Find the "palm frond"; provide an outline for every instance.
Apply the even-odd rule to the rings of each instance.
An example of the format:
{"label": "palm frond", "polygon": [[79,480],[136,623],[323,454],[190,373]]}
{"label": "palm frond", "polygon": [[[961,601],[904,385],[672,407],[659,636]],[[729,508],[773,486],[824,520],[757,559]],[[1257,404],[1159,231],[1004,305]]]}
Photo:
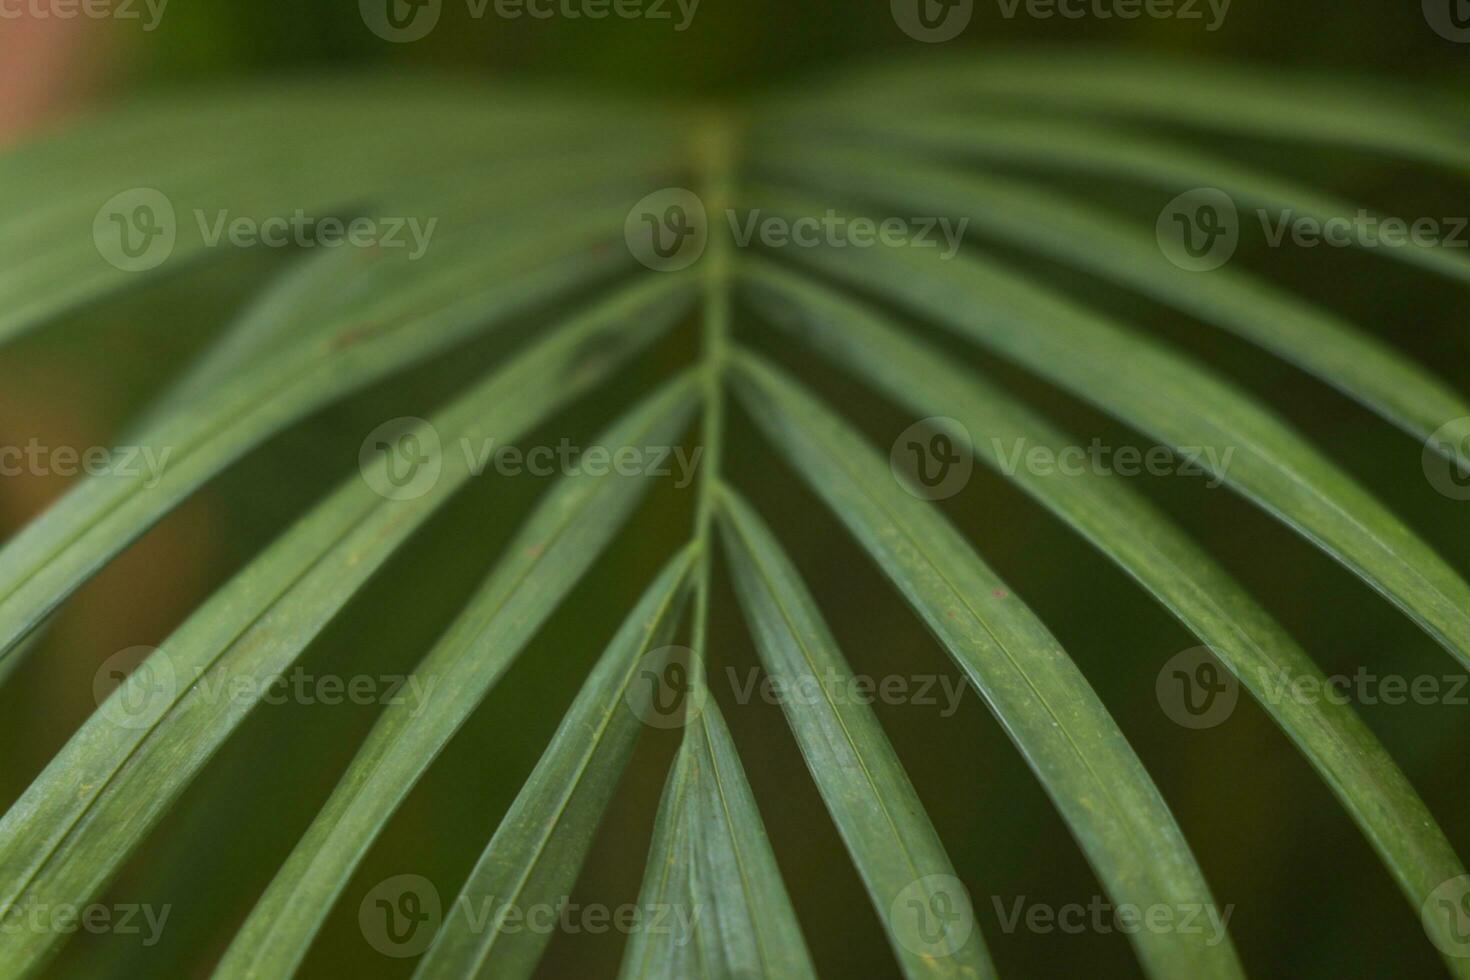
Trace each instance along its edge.
{"label": "palm frond", "polygon": [[[632,931],[621,953],[622,977],[816,976],[817,966],[747,769],[709,679],[711,659],[732,641],[713,626],[721,552],[760,662],[773,680],[823,692],[814,702],[781,704],[794,742],[905,977],[989,977],[997,974],[957,870],[876,710],[830,693],[853,673],[790,550],[736,487],[757,467],[727,436],[730,391],[765,442],[808,484],[978,691],[1061,815],[1114,904],[1216,909],[1206,872],[1135,748],[1052,631],[933,504],[909,493],[840,406],[757,350],[748,316],[904,411],[986,436],[974,453],[1098,549],[1215,653],[1300,750],[1370,842],[1455,976],[1470,977],[1463,912],[1433,896],[1467,872],[1433,813],[1352,706],[1280,696],[1281,688],[1327,683],[1320,666],[1229,570],[1134,487],[1108,473],[1045,474],[1007,466],[998,446],[1020,442],[1062,453],[1076,439],[997,383],[917,337],[902,315],[1010,362],[1178,452],[1206,446],[1205,469],[1386,597],[1465,667],[1470,667],[1470,584],[1421,535],[1277,412],[1184,350],[1076,300],[1022,268],[1028,255],[1077,269],[1241,338],[1356,401],[1425,446],[1426,457],[1470,473],[1470,397],[1354,320],[1238,266],[1195,275],[1169,263],[1149,232],[1118,212],[1047,189],[1042,173],[1083,174],[1169,192],[1209,185],[1266,214],[1351,219],[1361,208],[1350,196],[1240,162],[1201,139],[1226,135],[1375,153],[1465,176],[1464,125],[1413,91],[1303,75],[1292,87],[1250,71],[1025,53],[856,71],[786,104],[756,102],[733,114],[503,90],[486,95],[437,84],[322,83],[143,103],[0,158],[0,343],[25,343],[63,316],[219,260],[205,223],[181,220],[169,262],[129,272],[103,260],[89,227],[101,204],[127,188],[159,188],[185,217],[228,204],[235,216],[443,214],[430,261],[358,246],[311,257],[272,281],[129,427],[131,441],[173,454],[161,476],[89,476],[0,549],[0,682],[72,595],[185,501],[292,425],[493,333],[548,324],[408,435],[430,445],[439,477],[421,494],[398,498],[353,473],[208,599],[83,724],[0,821],[0,909],[59,908],[96,901],[261,701],[259,693],[295,663],[476,472],[452,446],[525,436],[600,390],[697,311],[699,351],[600,435],[603,446],[676,445],[698,412],[704,452],[691,532],[627,614],[467,878],[417,968],[419,977],[532,976],[551,936],[513,927],[517,909],[551,904],[574,888],[636,745],[667,658],[688,654],[684,712],[642,876],[641,905],[671,910],[676,929]],[[562,475],[537,503],[467,604],[417,662],[412,680],[437,692],[433,706],[387,705],[216,965],[223,978],[294,976],[392,817],[481,704],[607,553],[650,489],[648,474]],[[787,219],[916,211],[970,221],[988,243],[945,258],[932,250],[823,244],[763,256],[734,240],[735,217],[753,210]],[[693,268],[669,274],[640,268],[629,229],[645,194],[686,181],[707,213],[708,250]],[[1151,977],[1241,977],[1229,937],[1144,928],[1129,938]],[[41,972],[67,936],[58,930],[0,930],[0,961],[17,977]],[[1412,244],[1384,255],[1452,290],[1470,282],[1470,260],[1442,244]],[[669,646],[690,604],[690,651]],[[387,133],[382,152],[361,153],[363,132]],[[1195,142],[1157,135],[1161,126],[1193,130]]]}

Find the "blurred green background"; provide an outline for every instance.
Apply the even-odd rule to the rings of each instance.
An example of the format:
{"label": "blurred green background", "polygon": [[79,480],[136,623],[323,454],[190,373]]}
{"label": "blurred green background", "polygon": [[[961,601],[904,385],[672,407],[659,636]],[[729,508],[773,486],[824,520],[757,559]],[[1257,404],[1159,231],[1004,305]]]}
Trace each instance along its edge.
{"label": "blurred green background", "polygon": [[[982,470],[946,511],[1070,650],[1157,778],[1221,901],[1235,906],[1230,926],[1249,974],[1286,977],[1438,976],[1442,970],[1418,923],[1349,818],[1265,715],[1246,700],[1219,729],[1185,733],[1163,715],[1153,697],[1158,667],[1196,641],[1104,559],[1003,481]],[[729,100],[811,83],[843,65],[929,51],[897,30],[886,4],[704,0],[687,32],[649,21],[475,21],[454,1],[429,39],[392,46],[368,32],[352,2],[173,0],[156,32],[96,23],[48,69],[51,81],[24,125],[44,127],[114,99],[329,73],[453,73],[469,87],[495,80]],[[361,436],[387,417],[429,414],[501,353],[506,340],[473,345],[318,414],[252,454],[147,535],[64,607],[28,663],[0,693],[0,805],[12,802],[93,707],[92,672],[116,650],[163,641],[191,609],[333,485],[354,472]],[[57,977],[204,976],[336,781],[374,717],[373,708],[284,706],[257,710],[157,831],[104,900],[173,906],[161,943],[145,950],[134,937],[77,935],[54,964]],[[412,795],[355,878],[303,971],[306,977],[406,976],[414,962],[386,960],[362,941],[356,903],[375,882],[398,873],[426,874],[449,900],[545,745],[586,670],[652,572],[688,532],[693,499],[664,485],[576,594],[576,611],[546,629]],[[1003,933],[991,902],[1085,903],[1101,889],[1035,780],[973,691],[952,719],[912,704],[877,709],[975,902],[977,917],[1003,976],[1136,976],[1139,970],[1122,935]],[[100,304],[0,352],[0,443],[106,444],[260,286],[295,256],[243,253]],[[1416,82],[1465,105],[1469,50],[1429,31],[1418,4],[1235,3],[1219,32],[1181,21],[1006,20],[990,2],[945,53],[1017,43],[1118,49],[1278,68],[1323,68],[1392,83]],[[1397,612],[1329,560],[1237,497],[1190,480],[1133,481],[1211,549],[1328,671],[1457,675],[1455,663]],[[895,972],[877,922],[775,706],[732,704],[718,678],[756,663],[732,597],[722,586],[715,611],[714,677],[819,969],[827,976],[887,976]],[[1419,446],[1305,375],[1230,337],[1081,274],[1022,259],[1039,276],[1193,352],[1288,417],[1470,576],[1470,505],[1438,496],[1421,474]],[[461,493],[307,652],[308,670],[354,674],[408,670],[458,610],[545,483],[485,478]],[[958,673],[868,561],[737,414],[727,468],[783,533],[858,673]],[[1271,253],[1247,240],[1239,260],[1375,332],[1470,392],[1470,303],[1462,290],[1367,256],[1332,251]],[[1376,705],[1361,711],[1422,793],[1461,855],[1470,854],[1470,707]],[[1402,215],[1464,213],[1465,181],[1372,157],[1216,141],[1215,148]],[[654,810],[675,736],[647,736],[572,899],[614,905],[636,901]],[[743,319],[738,329],[846,407],[882,448],[913,421]],[[688,329],[605,393],[550,424],[536,440],[585,439],[696,347]],[[1144,439],[1020,371],[957,347],[954,356],[998,376],[1087,440],[1146,446]],[[546,977],[612,975],[624,937],[558,934],[542,967]],[[10,535],[65,487],[54,478],[0,479],[0,534]],[[1122,188],[1058,182],[1152,226],[1157,201]]]}

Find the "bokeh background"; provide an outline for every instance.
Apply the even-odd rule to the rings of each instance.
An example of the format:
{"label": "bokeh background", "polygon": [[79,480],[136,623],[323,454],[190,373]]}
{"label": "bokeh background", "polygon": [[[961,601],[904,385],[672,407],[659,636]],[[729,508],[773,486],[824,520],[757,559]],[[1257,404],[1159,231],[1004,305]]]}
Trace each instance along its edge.
{"label": "bokeh background", "polygon": [[[804,89],[844,66],[926,51],[896,28],[886,3],[703,0],[687,32],[649,21],[472,21],[454,1],[429,39],[393,46],[368,32],[351,0],[173,0],[155,32],[113,21],[0,20],[0,147],[125,100],[333,74],[453,75],[466,87],[503,81],[727,101]],[[1230,928],[1250,974],[1286,977],[1438,976],[1442,971],[1414,916],[1348,817],[1267,717],[1245,699],[1225,726],[1187,733],[1165,718],[1153,696],[1158,667],[1196,641],[1101,556],[1001,480],[981,471],[944,509],[1056,633],[1119,720],[1177,814],[1221,902],[1235,906]],[[92,674],[116,650],[161,643],[190,610],[355,466],[361,437],[386,417],[429,414],[499,354],[496,344],[480,344],[412,371],[299,424],[231,469],[126,552],[64,607],[26,664],[0,692],[0,806],[12,802],[93,707]],[[77,935],[54,964],[56,977],[204,976],[336,781],[375,716],[372,708],[285,705],[258,710],[197,781],[103,900],[173,906],[161,943],[144,949],[134,937]],[[351,885],[302,973],[309,977],[406,975],[413,966],[374,953],[357,929],[357,898],[390,874],[424,873],[452,897],[548,740],[585,671],[662,558],[688,533],[692,498],[662,486],[573,598],[577,612],[548,626],[408,800]],[[1084,903],[1101,890],[1054,810],[996,723],[971,692],[953,718],[913,704],[877,708],[970,892],[1002,975],[1132,977],[1139,970],[1122,935],[1003,933],[991,902]],[[292,255],[242,253],[95,305],[0,351],[0,444],[105,445]],[[1431,32],[1417,3],[1236,0],[1219,32],[1181,21],[1007,20],[987,2],[945,54],[1019,44],[1083,51],[1092,45],[1191,62],[1215,59],[1423,85],[1427,100],[1468,106],[1470,51]],[[1239,498],[1192,480],[1134,480],[1216,555],[1331,673],[1357,670],[1452,676],[1457,665],[1367,587]],[[1192,352],[1287,416],[1470,576],[1470,505],[1437,495],[1421,473],[1419,446],[1306,376],[1231,337],[1090,278],[1036,262],[1035,274]],[[419,535],[306,653],[308,670],[353,674],[409,669],[463,604],[545,482],[476,480]],[[894,974],[881,931],[776,707],[733,704],[718,686],[818,967],[828,977]],[[857,672],[959,675],[836,523],[737,415],[727,467],[770,517],[813,586]],[[1247,240],[1239,260],[1346,316],[1470,390],[1470,302],[1464,290],[1368,257],[1334,250],[1271,253]],[[1470,854],[1470,707],[1374,705],[1360,709],[1421,792],[1462,855]],[[1392,160],[1234,141],[1223,151],[1402,215],[1466,213],[1465,175],[1425,173]],[[613,905],[636,901],[652,820],[674,736],[649,734],[614,804],[572,899]],[[882,448],[913,421],[742,320],[738,328],[847,408]],[[686,330],[666,350],[545,428],[544,439],[587,437],[695,347]],[[1142,438],[1024,373],[959,347],[954,355],[1003,380],[1088,440],[1147,446]],[[547,977],[612,975],[623,936],[557,935],[542,968]],[[0,478],[0,535],[8,536],[66,488],[59,477]],[[714,678],[756,663],[732,596],[722,586],[715,611]],[[1125,189],[1074,182],[1064,187],[1152,224],[1157,202]]]}

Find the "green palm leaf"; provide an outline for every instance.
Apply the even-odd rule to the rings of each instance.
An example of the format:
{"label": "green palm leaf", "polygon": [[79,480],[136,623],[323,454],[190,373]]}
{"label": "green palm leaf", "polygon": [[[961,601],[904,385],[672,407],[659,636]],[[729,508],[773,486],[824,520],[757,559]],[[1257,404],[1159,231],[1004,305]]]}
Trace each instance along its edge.
{"label": "green palm leaf", "polygon": [[[374,481],[373,455],[208,599],[83,723],[0,821],[0,913],[76,907],[100,899],[271,688],[375,578],[401,574],[389,561],[478,472],[459,444],[522,438],[609,385],[696,309],[699,333],[660,346],[652,390],[599,436],[605,447],[676,446],[698,410],[703,452],[687,541],[657,549],[661,568],[602,655],[415,966],[418,977],[532,976],[552,933],[516,927],[518,914],[570,894],[673,664],[687,652],[677,751],[665,778],[642,875],[640,905],[668,928],[634,928],[611,953],[626,977],[815,977],[824,951],[775,858],[779,814],[758,793],[709,676],[723,643],[718,541],[762,666],[783,689],[816,688],[816,700],[781,704],[795,744],[905,977],[988,977],[998,974],[968,901],[991,871],[963,881],[874,710],[834,694],[854,677],[788,548],[732,487],[771,475],[727,431],[727,391],[857,542],[977,689],[1054,804],[1114,904],[1215,911],[1207,876],[1134,748],[1062,644],[931,502],[919,500],[848,421],[872,407],[860,394],[838,411],[755,349],[773,336],[848,371],[875,395],[975,443],[975,454],[1088,540],[1214,652],[1299,749],[1372,845],[1454,976],[1470,977],[1455,883],[1470,880],[1431,810],[1351,706],[1289,693],[1328,682],[1311,656],[1223,566],[1124,481],[1099,473],[1043,475],[1006,458],[1006,442],[1064,453],[1076,440],[987,378],[923,343],[893,314],[906,314],[1006,359],[1175,450],[1210,449],[1205,469],[1352,571],[1470,667],[1470,588],[1450,561],[1275,412],[1176,348],[1074,301],[971,244],[947,261],[934,250],[828,242],[761,257],[739,239],[740,219],[909,212],[971,221],[987,240],[1072,267],[1236,335],[1337,389],[1423,444],[1425,464],[1470,469],[1470,397],[1377,335],[1373,318],[1340,315],[1238,266],[1189,274],[1166,260],[1147,225],[1047,189],[1033,174],[1082,174],[1175,193],[1208,184],[1264,214],[1351,218],[1356,195],[1237,162],[1223,136],[1376,154],[1464,176],[1469,140],[1459,119],[1417,90],[1207,65],[1185,78],[1172,63],[1020,52],[849,71],[785,103],[757,98],[729,113],[419,81],[295,83],[245,93],[152,100],[0,155],[0,341],[22,351],[60,317],[224,259],[197,217],[222,208],[244,217],[440,215],[431,253],[346,247],[300,260],[252,296],[236,319],[125,428],[129,442],[171,455],[161,475],[87,477],[0,548],[0,680],[45,639],[42,628],[99,571],[216,477],[293,425],[490,333],[543,331],[405,436],[431,443],[435,480],[401,498]],[[647,471],[601,474],[565,473],[543,494],[476,592],[420,660],[411,679],[433,702],[385,706],[328,797],[213,966],[223,978],[297,975],[358,870],[412,790],[529,645],[600,565],[652,485]],[[127,188],[158,188],[178,213],[178,240],[163,266],[132,273],[109,264],[92,227],[104,202]],[[1241,977],[1232,940],[1200,931],[1139,929],[1129,938],[1152,977]],[[0,973],[30,977],[51,965],[67,931],[0,928]],[[706,231],[709,246],[688,271],[651,273],[639,238]],[[1470,262],[1447,245],[1411,245],[1385,256],[1462,291]],[[700,192],[644,214],[654,193],[686,182]],[[691,650],[669,647],[691,598]],[[1190,130],[1197,143],[1141,134],[1144,126]]]}

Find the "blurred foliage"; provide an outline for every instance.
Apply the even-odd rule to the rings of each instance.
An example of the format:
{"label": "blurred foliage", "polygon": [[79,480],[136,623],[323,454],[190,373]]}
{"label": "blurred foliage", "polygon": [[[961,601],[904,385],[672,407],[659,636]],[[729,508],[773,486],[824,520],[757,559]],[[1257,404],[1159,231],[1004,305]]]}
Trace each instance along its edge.
{"label": "blurred foliage", "polygon": [[[1118,719],[1175,810],[1221,902],[1237,906],[1230,924],[1248,972],[1262,977],[1432,976],[1439,968],[1418,924],[1348,817],[1263,713],[1244,699],[1231,724],[1184,739],[1152,700],[1157,665],[1195,641],[1111,565],[1002,480],[981,472],[946,511],[1061,639]],[[175,0],[155,34],[118,32],[115,67],[98,96],[352,70],[423,70],[640,90],[663,96],[742,96],[846,63],[923,50],[895,28],[886,3],[703,0],[690,30],[645,21],[473,21],[455,0],[426,41],[391,46],[369,33],[349,0]],[[193,607],[354,466],[361,435],[385,417],[427,414],[499,354],[493,345],[443,358],[300,424],[242,462],[148,535],[65,606],[29,664],[0,693],[0,806],[12,802],[92,707],[91,672],[116,649],[161,642]],[[56,964],[56,976],[203,976],[335,782],[373,717],[372,709],[286,706],[259,709],[158,830],[107,899],[174,905],[162,944],[146,951],[128,936],[76,936]],[[383,960],[360,940],[353,896],[389,874],[426,873],[451,897],[549,737],[584,672],[662,556],[688,532],[686,494],[656,495],[576,596],[577,612],[547,629],[418,788],[365,863],[304,970],[304,976],[404,976],[413,964]],[[1044,793],[976,697],[948,720],[911,706],[876,708],[961,873],[1003,976],[1136,976],[1137,967],[1122,935],[1003,934],[986,895],[1083,903],[1100,889]],[[235,257],[85,311],[0,353],[0,440],[103,444],[288,256]],[[1417,4],[1237,3],[1220,32],[1177,21],[1007,20],[983,3],[959,46],[1092,43],[1156,53],[1450,80],[1463,98],[1467,50],[1429,32]],[[1330,672],[1369,662],[1407,673],[1451,674],[1454,664],[1392,607],[1309,546],[1237,497],[1182,480],[1134,481],[1212,551]],[[1079,274],[1038,266],[1035,272],[1191,351],[1281,411],[1470,575],[1470,520],[1422,480],[1418,446],[1301,373],[1247,345]],[[452,617],[540,490],[535,481],[482,481],[462,493],[307,652],[308,669],[369,673],[409,669]],[[815,957],[825,976],[882,976],[893,970],[879,928],[776,707],[759,703],[727,711]],[[783,534],[859,673],[954,671],[937,647],[823,510],[736,416],[730,468]],[[1275,255],[1268,274],[1347,316],[1470,390],[1470,307],[1461,291],[1356,255]],[[1461,855],[1470,854],[1470,799],[1463,778],[1470,727],[1465,709],[1375,707],[1363,714],[1423,794]],[[650,737],[610,814],[574,898],[615,904],[634,901],[671,738]],[[1241,145],[1239,155],[1422,214],[1464,211],[1464,183],[1408,184],[1389,161],[1344,162]],[[1141,438],[1023,373],[957,348],[954,355],[996,374],[1084,437],[1142,446]],[[592,433],[682,352],[672,349],[552,426],[546,437]],[[608,976],[623,942],[612,935],[557,936],[544,965],[544,976]],[[877,444],[886,445],[911,421],[804,359],[804,376],[851,406]],[[713,673],[756,663],[731,597],[719,592]],[[0,532],[9,535],[62,487],[8,480],[0,488]],[[774,358],[786,356],[779,338],[740,324]]]}

